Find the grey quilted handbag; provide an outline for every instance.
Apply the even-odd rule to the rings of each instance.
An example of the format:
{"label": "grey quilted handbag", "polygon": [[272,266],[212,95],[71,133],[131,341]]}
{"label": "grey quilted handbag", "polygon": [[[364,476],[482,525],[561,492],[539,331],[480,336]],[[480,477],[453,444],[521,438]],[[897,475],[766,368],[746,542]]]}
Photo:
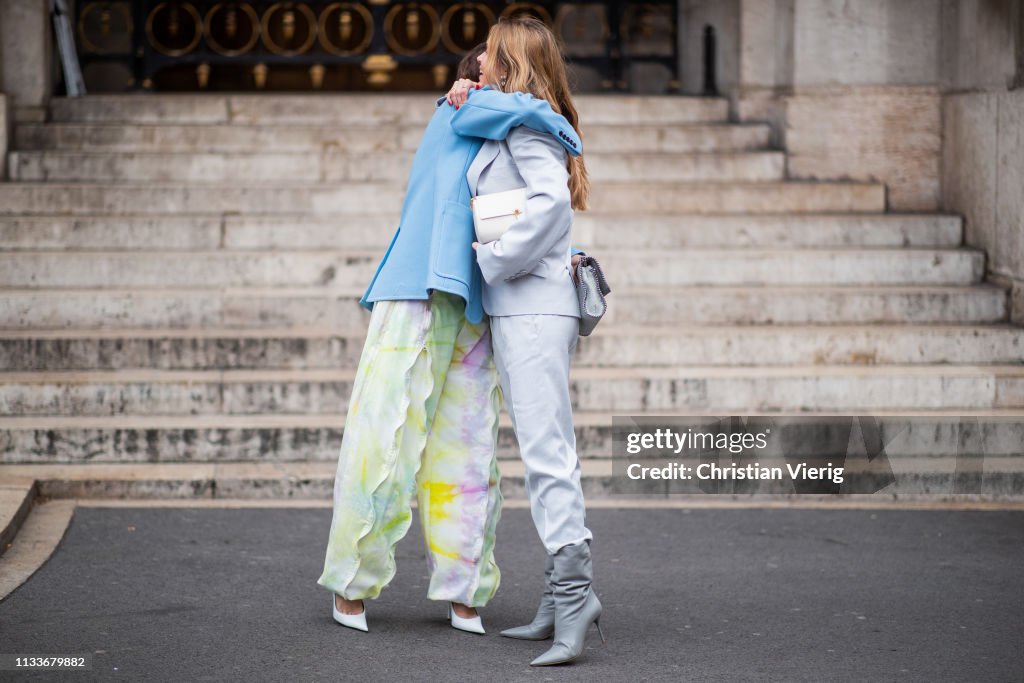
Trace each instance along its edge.
{"label": "grey quilted handbag", "polygon": [[591,333],[607,310],[607,302],[604,296],[610,293],[610,289],[602,271],[596,259],[590,256],[582,256],[576,267],[576,287],[579,303],[581,316],[579,330],[579,335],[586,336]]}

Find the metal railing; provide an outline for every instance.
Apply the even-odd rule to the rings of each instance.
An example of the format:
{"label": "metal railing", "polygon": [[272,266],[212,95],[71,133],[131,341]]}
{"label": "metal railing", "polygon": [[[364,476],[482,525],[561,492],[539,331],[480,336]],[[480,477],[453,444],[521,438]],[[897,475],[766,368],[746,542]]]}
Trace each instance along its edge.
{"label": "metal railing", "polygon": [[79,56],[88,79],[105,79],[112,89],[216,89],[273,89],[382,90],[435,88],[449,81],[462,54],[486,39],[489,28],[501,18],[526,13],[542,19],[561,39],[568,62],[587,69],[594,90],[629,91],[633,65],[662,64],[668,91],[679,91],[678,73],[677,0],[642,2],[397,2],[366,0],[361,2],[253,0],[230,2],[218,0],[79,0],[76,7],[76,33]]}

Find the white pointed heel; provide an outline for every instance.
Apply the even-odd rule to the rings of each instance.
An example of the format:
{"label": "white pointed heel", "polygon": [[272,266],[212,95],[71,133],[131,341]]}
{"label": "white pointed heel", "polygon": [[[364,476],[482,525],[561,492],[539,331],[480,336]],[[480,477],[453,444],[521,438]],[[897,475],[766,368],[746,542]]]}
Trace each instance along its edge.
{"label": "white pointed heel", "polygon": [[366,618],[366,610],[365,601],[363,604],[363,610],[358,614],[346,614],[339,611],[334,594],[332,594],[332,605],[333,617],[336,622],[347,627],[366,632],[368,632],[368,628]]}
{"label": "white pointed heel", "polygon": [[452,627],[456,629],[472,633],[485,634],[485,631],[482,625],[482,620],[480,616],[469,618],[463,618],[456,613],[449,601],[448,606],[448,615]]}

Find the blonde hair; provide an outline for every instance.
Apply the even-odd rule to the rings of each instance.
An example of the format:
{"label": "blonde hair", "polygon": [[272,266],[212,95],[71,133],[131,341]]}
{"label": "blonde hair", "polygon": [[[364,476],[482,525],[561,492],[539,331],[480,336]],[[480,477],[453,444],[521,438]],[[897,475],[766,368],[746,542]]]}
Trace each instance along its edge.
{"label": "blonde hair", "polygon": [[[554,35],[542,21],[529,16],[500,19],[490,30],[487,41],[487,59],[490,65],[488,71],[494,74],[498,65],[507,73],[504,83],[491,83],[492,87],[505,92],[527,92],[540,99],[546,100],[554,111],[565,117],[582,141],[583,136],[579,124],[579,116],[572,100],[562,52]],[[569,154],[567,166],[572,209],[587,210],[590,190],[590,183],[582,155],[574,156]]]}

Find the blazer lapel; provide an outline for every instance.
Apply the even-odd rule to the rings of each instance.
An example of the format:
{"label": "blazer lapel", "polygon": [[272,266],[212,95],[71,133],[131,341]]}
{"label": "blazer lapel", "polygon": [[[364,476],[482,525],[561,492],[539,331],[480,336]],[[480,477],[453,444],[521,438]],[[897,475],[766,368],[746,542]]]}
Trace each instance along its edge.
{"label": "blazer lapel", "polygon": [[497,156],[500,149],[500,145],[499,141],[491,140],[486,140],[480,149],[467,171],[466,176],[471,192],[471,196],[476,196],[478,183],[481,174],[494,160]]}

